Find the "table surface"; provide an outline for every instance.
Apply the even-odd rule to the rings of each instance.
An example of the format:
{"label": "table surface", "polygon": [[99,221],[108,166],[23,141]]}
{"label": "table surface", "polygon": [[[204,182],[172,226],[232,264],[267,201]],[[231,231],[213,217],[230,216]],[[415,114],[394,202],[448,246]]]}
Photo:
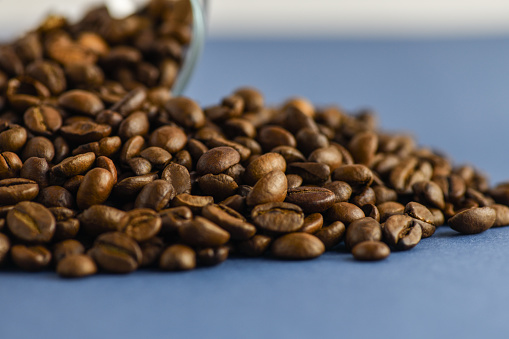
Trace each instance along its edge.
{"label": "table surface", "polygon": [[[433,237],[424,240],[411,251],[394,253],[385,261],[374,263],[359,263],[342,250],[327,253],[314,261],[289,262],[266,259],[231,259],[215,268],[204,268],[185,273],[164,273],[147,270],[124,276],[104,274],[80,280],[62,280],[52,273],[0,272],[0,338],[271,338],[364,337],[419,338],[450,337],[473,338],[483,337],[506,338],[509,331],[508,315],[509,287],[509,228],[491,229],[477,236],[459,235],[447,227],[441,227]],[[378,111],[382,129],[412,132],[420,144],[441,149],[459,164],[470,163],[488,174],[494,183],[509,179],[507,129],[509,125],[509,37],[461,40],[377,41],[362,40],[210,41],[187,93],[204,105],[214,104],[239,86],[250,85],[261,88],[269,103],[276,104],[291,96],[302,95],[319,104],[338,104],[349,110],[371,107]]]}

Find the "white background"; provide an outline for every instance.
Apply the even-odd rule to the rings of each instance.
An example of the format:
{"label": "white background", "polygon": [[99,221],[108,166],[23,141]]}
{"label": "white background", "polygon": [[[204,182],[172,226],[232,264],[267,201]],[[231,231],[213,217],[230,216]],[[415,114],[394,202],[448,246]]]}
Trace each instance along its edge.
{"label": "white background", "polygon": [[[209,36],[214,37],[270,38],[329,37],[440,37],[502,35],[509,34],[509,0],[311,0],[209,0]],[[102,2],[99,0],[0,0],[0,39],[4,39],[26,27],[34,27],[51,8],[58,8],[69,14],[76,16],[83,8],[84,4]],[[106,0],[116,4],[115,8],[129,8],[129,0]]]}

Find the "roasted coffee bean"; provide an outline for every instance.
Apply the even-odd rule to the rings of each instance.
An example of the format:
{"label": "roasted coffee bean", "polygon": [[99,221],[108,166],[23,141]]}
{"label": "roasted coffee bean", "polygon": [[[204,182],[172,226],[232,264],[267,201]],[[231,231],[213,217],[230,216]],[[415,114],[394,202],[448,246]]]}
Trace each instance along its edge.
{"label": "roasted coffee bean", "polygon": [[429,209],[427,208],[423,205],[416,202],[409,202],[405,207],[404,213],[408,215],[413,218],[423,221],[427,223],[433,224],[433,216]]}
{"label": "roasted coffee bean", "polygon": [[187,141],[187,137],[185,133],[180,128],[172,126],[164,126],[157,129],[151,133],[149,140],[151,146],[161,147],[171,153],[175,153],[183,149]]}
{"label": "roasted coffee bean", "polygon": [[9,252],[11,246],[9,238],[4,234],[2,233],[0,233],[0,265],[1,265],[5,262],[7,255]]}
{"label": "roasted coffee bean", "polygon": [[244,175],[245,180],[247,184],[253,185],[260,179],[268,173],[277,170],[284,172],[286,171],[286,162],[284,158],[280,155],[276,153],[269,152],[260,156],[249,164],[246,169]]}
{"label": "roasted coffee bean", "polygon": [[263,230],[279,233],[286,233],[298,231],[303,226],[304,220],[304,214],[301,209],[301,208],[296,205],[284,202],[273,202],[256,206],[251,213],[251,217],[256,226]]}
{"label": "roasted coffee bean", "polygon": [[379,223],[375,220],[369,217],[365,217],[356,220],[351,223],[347,228],[345,238],[345,243],[347,250],[352,250],[357,244],[362,242],[371,240],[376,241],[381,241],[382,237],[382,229]]}
{"label": "roasted coffee bean", "polygon": [[377,205],[377,207],[380,213],[380,222],[384,222],[390,217],[394,215],[401,215],[405,213],[405,207],[403,204],[396,202],[392,201],[388,201]]}
{"label": "roasted coffee bean", "polygon": [[94,168],[86,174],[78,190],[76,200],[77,204],[80,209],[85,209],[93,205],[102,204],[109,196],[112,190],[114,183],[113,175],[107,170],[100,168]]}
{"label": "roasted coffee bean", "polygon": [[17,204],[8,212],[6,217],[7,225],[11,233],[17,238],[23,241],[35,243],[42,242],[49,242],[53,236],[55,232],[56,221],[52,213],[42,205],[34,202],[23,201]]}
{"label": "roasted coffee bean", "polygon": [[466,234],[475,234],[483,232],[492,227],[495,222],[497,217],[496,210],[490,207],[476,207],[467,209],[457,213],[457,214],[450,218],[447,222],[451,228],[461,233]]}
{"label": "roasted coffee bean", "polygon": [[223,262],[228,258],[229,252],[229,248],[225,246],[220,246],[213,248],[206,248],[198,250],[196,254],[198,263],[201,266],[214,266],[219,264]]}
{"label": "roasted coffee bean", "polygon": [[373,181],[373,174],[369,168],[363,165],[357,164],[352,165],[345,165],[341,166],[335,170],[332,174],[332,179],[336,181],[343,181],[347,183],[352,187],[365,186],[369,186]]}
{"label": "roasted coffee bean", "polygon": [[380,186],[378,185],[373,187],[375,194],[377,204],[381,204],[385,202],[392,201],[396,201],[397,199],[397,193],[396,191],[384,186]]}
{"label": "roasted coffee bean", "polygon": [[380,212],[379,211],[377,207],[373,204],[366,204],[361,207],[366,217],[370,217],[374,219],[378,222],[380,222],[381,218]]}
{"label": "roasted coffee bean", "polygon": [[39,192],[39,186],[35,181],[27,179],[21,178],[12,178],[0,180],[0,205],[12,205],[17,203],[23,201],[31,200],[35,198]]}
{"label": "roasted coffee bean", "polygon": [[351,186],[347,183],[342,181],[333,181],[323,185],[323,187],[331,191],[335,194],[335,201],[336,203],[341,202],[348,202],[351,196],[353,191]]}
{"label": "roasted coffee bean", "polygon": [[46,105],[42,105],[40,106],[30,107],[24,114],[23,118],[25,126],[33,133],[39,135],[47,136],[51,136],[59,130],[62,125],[62,119],[61,115],[58,110],[50,106]]}
{"label": "roasted coffee bean", "polygon": [[164,169],[161,174],[161,179],[168,181],[172,184],[177,194],[186,193],[191,193],[191,180],[189,172],[184,166],[174,163],[169,163]]}
{"label": "roasted coffee bean", "polygon": [[89,170],[92,166],[96,158],[95,154],[92,152],[80,154],[65,159],[58,164],[52,167],[51,172],[57,176],[66,177],[71,177],[76,175],[81,174]]}
{"label": "roasted coffee bean", "polygon": [[80,228],[80,224],[78,219],[74,218],[69,218],[65,220],[57,221],[56,224],[55,233],[53,239],[56,240],[62,240],[75,238],[78,233]]}
{"label": "roasted coffee bean", "polygon": [[27,133],[26,129],[18,125],[10,124],[6,123],[2,123],[0,126],[0,152],[10,151],[11,152],[16,152],[20,150],[25,144],[27,140]]}
{"label": "roasted coffee bean", "polygon": [[352,203],[362,208],[365,205],[369,204],[374,205],[376,202],[376,196],[374,190],[370,187],[364,187],[357,190],[354,195],[350,200],[351,202]]}
{"label": "roasted coffee bean", "polygon": [[299,206],[306,214],[319,212],[320,213],[325,211],[331,207],[334,203],[336,198],[335,194],[331,191],[325,188],[317,187],[311,187],[304,186],[292,189],[288,189],[288,193],[285,201]]}
{"label": "roasted coffee bean", "polygon": [[[289,164],[295,162],[304,162],[307,160],[304,156],[300,151],[293,147],[287,146],[279,146],[272,149],[270,153],[275,153],[279,154],[283,157],[287,164]],[[315,161],[313,160],[308,160],[311,161]]]}
{"label": "roasted coffee bean", "polygon": [[59,163],[63,161],[69,154],[70,150],[69,146],[67,142],[63,137],[59,136],[54,139],[53,142],[54,147],[55,151],[55,155],[53,159],[53,163]]}
{"label": "roasted coffee bean", "polygon": [[214,174],[218,174],[224,171],[230,167],[240,162],[240,156],[238,152],[234,149],[230,147],[217,147],[211,149],[203,154],[198,161],[196,167],[197,171],[202,174],[205,174],[209,173]]}
{"label": "roasted coffee bean", "polygon": [[22,163],[20,158],[15,153],[11,152],[2,152],[0,155],[0,180],[2,179],[13,178],[19,176],[20,171],[22,167]]}
{"label": "roasted coffee bean", "polygon": [[142,260],[142,253],[140,248],[136,242],[128,236],[119,232],[113,232],[100,235],[95,241],[94,246],[90,252],[91,256],[100,267],[108,272],[119,273],[129,273],[137,269]]}
{"label": "roasted coffee bean", "polygon": [[319,213],[313,213],[308,216],[304,219],[304,223],[302,227],[299,231],[305,233],[314,234],[319,231],[322,227],[323,223],[323,216]]}
{"label": "roasted coffee bean", "polygon": [[430,163],[426,161],[420,162],[416,157],[410,157],[399,161],[401,162],[391,170],[389,181],[395,190],[401,193],[412,193],[413,188],[413,184],[423,181],[427,181],[431,179],[432,171],[433,171]]}
{"label": "roasted coffee bean", "polygon": [[321,148],[325,148],[329,146],[329,141],[326,136],[322,134],[316,128],[311,128],[307,127],[302,129],[297,133],[296,138],[299,150],[305,155],[308,156],[314,151]]}
{"label": "roasted coffee bean", "polygon": [[167,151],[159,147],[149,147],[140,152],[140,156],[145,159],[149,161],[154,168],[162,168],[170,161],[172,157],[170,153]]}
{"label": "roasted coffee bean", "polygon": [[104,233],[116,231],[120,231],[123,226],[122,221],[126,215],[126,212],[106,205],[93,205],[86,209],[78,216],[81,226],[86,233],[95,236]]}
{"label": "roasted coffee bean", "polygon": [[294,136],[290,132],[283,128],[278,126],[266,126],[259,130],[258,141],[262,147],[265,151],[269,151],[276,147],[281,146],[297,147],[297,142]]}
{"label": "roasted coffee bean", "polygon": [[62,126],[60,129],[61,134],[68,140],[71,142],[80,143],[88,143],[98,141],[103,138],[107,137],[111,134],[112,130],[111,126],[104,124],[98,124],[94,122],[90,121],[83,120],[79,120],[67,125]]}
{"label": "roasted coffee bean", "polygon": [[127,161],[127,163],[132,171],[137,176],[144,175],[149,173],[152,171],[152,167],[151,163],[147,160],[143,158],[139,157],[133,157]]}
{"label": "roasted coffee bean", "polygon": [[11,107],[16,111],[21,113],[27,110],[29,107],[39,105],[43,101],[50,96],[50,92],[43,84],[31,77],[24,75],[10,79],[7,84],[7,88],[5,93]]}
{"label": "roasted coffee bean", "polygon": [[225,206],[229,207],[240,213],[244,213],[246,209],[246,205],[245,200],[246,198],[238,194],[229,197],[221,202],[219,203]]}
{"label": "roasted coffee bean", "polygon": [[11,257],[14,263],[20,268],[27,271],[37,271],[42,270],[48,267],[51,261],[51,253],[48,249],[41,245],[33,246],[18,245],[14,245],[11,249]]}
{"label": "roasted coffee bean", "polygon": [[432,181],[421,181],[415,183],[412,187],[414,194],[419,201],[426,205],[430,205],[438,208],[443,209],[445,204],[444,199],[444,194],[441,188],[437,184]]}
{"label": "roasted coffee bean", "polygon": [[[172,234],[178,232],[178,229],[183,226],[186,222],[191,220],[193,216],[190,208],[184,206],[180,206],[163,210],[158,213],[160,217],[162,222],[161,231],[164,234]],[[210,220],[215,221],[213,220],[209,218]]]}
{"label": "roasted coffee bean", "polygon": [[346,229],[344,224],[340,221],[333,221],[330,225],[323,227],[318,231],[314,235],[322,241],[326,249],[330,249],[334,247],[340,243],[343,239]]}
{"label": "roasted coffee bean", "polygon": [[22,153],[22,159],[26,160],[31,157],[35,157],[42,158],[46,159],[50,164],[55,156],[55,151],[53,143],[48,139],[44,137],[34,137],[29,140],[26,144]]}
{"label": "roasted coffee bean", "polygon": [[227,231],[231,236],[231,240],[246,240],[252,237],[256,232],[256,227],[247,222],[245,218],[238,212],[226,206],[220,204],[218,205],[208,205],[203,207],[202,212],[203,217],[208,219]]}
{"label": "roasted coffee bean", "polygon": [[383,230],[385,242],[396,249],[401,250],[408,250],[416,246],[421,239],[422,233],[422,229],[417,220],[405,215],[393,215],[385,221]]}
{"label": "roasted coffee bean", "polygon": [[213,196],[216,201],[222,200],[234,194],[237,190],[238,186],[234,179],[228,175],[224,174],[212,175],[214,174],[207,174],[197,179],[197,181],[199,186],[203,194]]}
{"label": "roasted coffee bean", "polygon": [[60,207],[73,208],[75,204],[74,198],[72,194],[64,188],[59,186],[49,186],[40,190],[39,194],[36,201],[43,205],[47,207]]}
{"label": "roasted coffee bean", "polygon": [[56,271],[60,276],[70,278],[74,278],[83,277],[95,274],[97,271],[97,267],[93,259],[87,255],[81,254],[74,255],[68,256],[59,261],[57,266]]}
{"label": "roasted coffee bean", "polygon": [[159,261],[159,267],[164,270],[173,271],[190,270],[196,268],[196,253],[191,247],[184,245],[179,244],[175,244],[165,249],[161,255]]}
{"label": "roasted coffee bean", "polygon": [[122,140],[126,140],[136,135],[143,136],[147,134],[149,130],[149,122],[146,113],[139,111],[132,113],[121,122],[118,128],[118,133]]}
{"label": "roasted coffee bean", "polygon": [[509,225],[509,207],[504,205],[498,204],[493,204],[489,206],[494,209],[496,212],[496,219],[492,227],[498,227],[505,226]]}
{"label": "roasted coffee bean", "polygon": [[368,166],[370,165],[374,157],[378,147],[378,137],[373,131],[367,131],[356,134],[350,141],[348,145],[348,148],[354,159],[356,163]]}
{"label": "roasted coffee bean", "polygon": [[321,185],[328,181],[330,177],[330,169],[328,165],[320,163],[308,162],[303,162],[301,163],[292,163],[288,165],[287,173],[292,174],[296,174],[302,177],[304,184]]}
{"label": "roasted coffee bean", "polygon": [[186,194],[178,194],[172,201],[172,204],[174,207],[183,206],[190,208],[193,213],[199,214],[204,206],[214,203],[213,197],[209,196],[201,196]]}
{"label": "roasted coffee bean", "polygon": [[347,226],[352,222],[358,219],[364,218],[365,216],[363,211],[357,206],[353,204],[346,202],[339,202],[341,203],[336,203],[332,205],[332,207],[328,210],[326,215],[329,220],[334,221],[340,221]]}
{"label": "roasted coffee bean", "polygon": [[66,257],[74,255],[84,254],[85,250],[84,246],[79,241],[72,239],[68,239],[70,240],[65,240],[58,243],[54,245],[53,252],[53,259],[56,264]]}
{"label": "roasted coffee bean", "polygon": [[352,250],[353,255],[356,260],[365,261],[375,261],[382,260],[386,258],[390,255],[390,250],[388,246],[384,243],[379,241],[365,241],[356,245]]}
{"label": "roasted coffee bean", "polygon": [[268,249],[272,241],[272,238],[265,235],[257,234],[247,240],[241,241],[237,243],[237,248],[240,253],[247,256],[252,257],[260,256],[264,254]]}
{"label": "roasted coffee bean", "polygon": [[122,225],[122,231],[138,242],[143,242],[149,240],[159,233],[162,225],[162,220],[156,212],[147,208],[136,208],[124,214],[124,218],[120,222]]}
{"label": "roasted coffee bean", "polygon": [[303,179],[299,175],[293,174],[289,174],[285,177],[287,178],[287,183],[288,189],[293,189],[298,187],[302,185]]}
{"label": "roasted coffee bean", "polygon": [[317,162],[325,164],[329,166],[331,172],[342,165],[342,156],[340,152],[333,146],[326,147],[320,148],[314,150],[308,157],[308,161],[313,162]]}
{"label": "roasted coffee bean", "polygon": [[248,206],[253,206],[273,202],[282,202],[285,200],[287,193],[287,180],[285,175],[282,171],[276,170],[268,173],[260,179],[257,182],[249,193],[246,198],[246,202]]}
{"label": "roasted coffee bean", "polygon": [[191,246],[208,247],[212,247],[224,245],[230,238],[230,234],[219,226],[205,218],[197,216],[195,218],[179,228],[179,234],[183,242]]}
{"label": "roasted coffee bean", "polygon": [[60,107],[76,114],[95,116],[102,110],[104,109],[104,105],[98,96],[90,92],[82,90],[71,90],[62,94],[58,99],[58,103]]}
{"label": "roasted coffee bean", "polygon": [[188,171],[192,171],[193,167],[193,160],[190,154],[187,150],[182,150],[178,152],[177,152],[171,161],[174,163],[180,164],[188,169]]}
{"label": "roasted coffee bean", "polygon": [[131,176],[123,179],[117,182],[117,183],[114,187],[113,191],[116,196],[126,198],[135,196],[141,191],[143,187],[149,183],[154,181],[158,177],[156,173],[149,173],[149,174],[137,176]]}
{"label": "roasted coffee bean", "polygon": [[302,260],[315,258],[321,255],[325,250],[324,244],[316,237],[310,234],[304,233],[289,233],[273,241],[271,248],[271,252],[276,258],[287,259]]}
{"label": "roasted coffee bean", "polygon": [[158,211],[164,208],[175,196],[176,192],[171,183],[164,180],[158,179],[144,186],[138,195],[135,202],[135,208],[150,208],[154,210]]}
{"label": "roasted coffee bean", "polygon": [[203,126],[205,122],[205,117],[202,110],[198,104],[192,100],[188,98],[182,97],[178,97],[168,100],[165,105],[165,108],[170,115],[172,119],[181,125],[187,128],[199,128]]}
{"label": "roasted coffee bean", "polygon": [[107,137],[103,138],[98,141],[80,145],[72,151],[72,154],[75,155],[89,152],[93,152],[97,157],[104,156],[111,156],[120,150],[121,146],[121,139],[116,136],[111,137]]}

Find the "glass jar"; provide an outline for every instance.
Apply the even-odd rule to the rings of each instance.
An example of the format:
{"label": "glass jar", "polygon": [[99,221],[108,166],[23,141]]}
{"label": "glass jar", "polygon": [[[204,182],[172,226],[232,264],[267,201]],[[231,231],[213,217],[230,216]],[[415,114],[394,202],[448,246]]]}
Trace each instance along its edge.
{"label": "glass jar", "polygon": [[184,54],[179,65],[178,77],[171,87],[173,95],[182,94],[192,74],[203,48],[205,36],[205,25],[207,4],[205,0],[75,0],[71,1],[65,0],[18,0],[14,1],[0,0],[0,45],[11,42],[28,31],[35,29],[50,16],[60,16],[66,19],[71,24],[80,21],[89,10],[105,5],[112,18],[118,19],[125,18],[135,13],[145,6],[157,7],[154,3],[161,4],[165,2],[170,3],[185,2],[192,10],[191,40],[184,50]]}

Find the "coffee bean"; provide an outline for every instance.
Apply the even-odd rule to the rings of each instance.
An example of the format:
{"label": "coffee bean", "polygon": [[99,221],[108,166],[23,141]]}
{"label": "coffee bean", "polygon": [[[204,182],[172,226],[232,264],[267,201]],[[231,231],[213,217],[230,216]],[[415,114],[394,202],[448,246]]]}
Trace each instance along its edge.
{"label": "coffee bean", "polygon": [[461,233],[466,234],[475,234],[483,232],[492,227],[495,222],[497,217],[496,210],[490,207],[483,207],[475,208],[475,207],[460,212],[458,213],[447,221],[450,227],[455,230]]}
{"label": "coffee bean", "polygon": [[10,151],[11,152],[16,152],[20,150],[25,144],[27,140],[27,134],[26,129],[18,125],[4,123],[0,125],[0,152]]}
{"label": "coffee bean", "polygon": [[264,150],[268,152],[274,148],[280,146],[297,147],[297,142],[294,136],[290,132],[283,128],[278,126],[264,126],[259,132],[258,141]]}
{"label": "coffee bean", "polygon": [[39,135],[47,136],[51,136],[59,130],[62,125],[62,119],[61,115],[58,110],[50,106],[46,105],[40,105],[42,106],[31,107],[25,112],[23,118],[25,126],[33,133]]}
{"label": "coffee bean", "polygon": [[246,240],[252,237],[256,232],[256,227],[247,222],[245,218],[239,213],[228,207],[220,204],[218,205],[208,205],[203,207],[202,212],[203,217],[208,219],[227,231],[230,235],[232,240]]}
{"label": "coffee bean", "polygon": [[300,163],[293,163],[289,164],[287,172],[290,174],[296,174],[302,177],[304,183],[314,185],[321,185],[328,181],[330,177],[330,170],[329,166],[321,163],[307,162]]}
{"label": "coffee bean", "polygon": [[95,274],[97,271],[97,267],[93,259],[86,255],[80,254],[68,256],[59,261],[56,270],[59,275],[63,277],[72,278],[83,277]]}
{"label": "coffee bean", "polygon": [[378,222],[380,222],[381,218],[380,212],[379,211],[377,207],[373,204],[366,204],[361,207],[366,217],[370,217],[374,219]]}
{"label": "coffee bean", "polygon": [[[275,153],[279,154],[283,157],[287,164],[289,164],[295,162],[304,162],[306,161],[306,157],[297,149],[293,147],[287,146],[279,146],[272,149],[270,153]],[[311,161],[315,161],[313,160],[308,160]]]}
{"label": "coffee bean", "polygon": [[289,189],[291,189],[299,187],[302,184],[303,180],[299,175],[293,174],[288,174],[287,176],[286,174],[288,190]]}
{"label": "coffee bean", "polygon": [[220,246],[213,248],[206,248],[198,250],[196,254],[198,263],[201,266],[214,266],[219,264],[223,262],[228,258],[229,252],[229,248],[225,246]]}
{"label": "coffee bean", "polygon": [[238,190],[238,185],[232,177],[223,173],[216,175],[210,173],[200,177],[197,181],[199,186],[203,194],[213,196],[215,200],[222,200],[234,194]]}
{"label": "coffee bean", "polygon": [[238,251],[244,255],[252,257],[260,256],[264,254],[268,249],[272,241],[272,238],[265,235],[257,234],[247,240],[241,241],[237,243],[237,247]]}
{"label": "coffee bean", "polygon": [[249,164],[246,169],[244,176],[246,183],[253,185],[260,179],[268,173],[277,170],[284,172],[286,171],[286,162],[284,158],[280,155],[276,153],[269,152],[260,156]]}
{"label": "coffee bean", "polygon": [[382,237],[382,230],[379,223],[375,220],[369,217],[365,217],[354,221],[347,227],[345,239],[345,243],[347,250],[351,250],[358,244],[364,241],[381,241]]}
{"label": "coffee bean", "polygon": [[59,186],[49,186],[40,190],[39,194],[36,200],[39,203],[47,207],[60,207],[73,208],[75,204],[74,198],[72,194],[64,188]]}
{"label": "coffee bean", "polygon": [[68,140],[72,142],[79,143],[87,143],[91,142],[98,141],[103,138],[107,137],[111,134],[112,130],[111,126],[104,124],[98,124],[94,122],[90,121],[83,120],[79,120],[70,124],[62,126],[60,129],[61,134]]}
{"label": "coffee bean", "polygon": [[162,224],[162,220],[156,212],[147,208],[137,208],[127,212],[121,221],[123,232],[125,233],[138,242],[143,242],[149,240],[159,233]]}
{"label": "coffee bean", "polygon": [[142,261],[140,265],[142,267],[148,267],[156,265],[160,257],[160,256],[164,249],[165,243],[162,237],[155,236],[146,241],[139,244],[142,252]]}
{"label": "coffee bean", "polygon": [[261,178],[257,182],[254,186],[251,192],[246,196],[246,202],[248,206],[253,206],[273,202],[281,202],[285,200],[287,193],[287,180],[285,175],[282,171],[276,170],[268,173]]}
{"label": "coffee bean", "polygon": [[161,233],[166,234],[172,234],[178,232],[178,229],[184,225],[188,221],[192,219],[193,215],[190,209],[184,206],[180,206],[163,210],[159,212],[162,223]]}
{"label": "coffee bean", "polygon": [[184,206],[190,208],[193,213],[199,214],[203,207],[210,204],[214,203],[214,199],[209,196],[200,196],[187,194],[183,193],[185,194],[180,194],[175,197],[172,201],[172,206],[176,207],[180,206]]}
{"label": "coffee bean", "polygon": [[42,158],[46,159],[50,164],[55,156],[55,151],[53,143],[48,139],[44,137],[34,137],[29,140],[26,144],[22,153],[23,161],[31,157],[35,157]]}
{"label": "coffee bean", "polygon": [[354,165],[344,165],[336,169],[332,174],[332,179],[336,181],[343,181],[347,183],[352,187],[365,186],[369,186],[373,181],[373,174],[370,169],[363,165],[356,164]]}
{"label": "coffee bean", "polygon": [[54,262],[58,263],[64,258],[69,256],[82,254],[86,251],[84,247],[79,241],[72,239],[68,239],[70,240],[65,240],[58,243],[54,245],[53,252],[53,258]]}
{"label": "coffee bean", "polygon": [[112,190],[114,183],[113,177],[109,171],[101,168],[94,168],[86,174],[78,190],[76,200],[77,204],[80,209],[85,209],[93,205],[102,204],[109,196]]}
{"label": "coffee bean", "polygon": [[334,204],[336,197],[334,193],[327,189],[319,187],[309,187],[304,186],[292,189],[288,189],[288,193],[286,197],[286,202],[292,203],[301,207],[304,213],[310,213],[323,212],[330,208]]}
{"label": "coffee bean", "polygon": [[202,174],[206,174],[209,173],[214,174],[218,174],[224,171],[230,167],[236,164],[240,161],[240,156],[238,152],[234,149],[230,147],[217,147],[211,149],[202,155],[198,161],[196,167],[197,171]]}
{"label": "coffee bean", "polygon": [[314,213],[307,216],[304,220],[304,222],[302,228],[298,231],[306,233],[313,234],[314,234],[319,231],[322,227],[323,223],[323,216],[319,213]]}
{"label": "coffee bean", "polygon": [[342,181],[333,181],[323,185],[323,187],[331,191],[335,194],[335,201],[336,203],[341,202],[348,202],[351,196],[353,191],[351,186],[347,183]]}
{"label": "coffee bean", "polygon": [[109,232],[120,231],[123,226],[122,221],[126,214],[124,211],[105,205],[93,205],[86,209],[78,216],[81,226],[86,233],[95,236],[100,234]]}
{"label": "coffee bean", "polygon": [[407,250],[416,246],[422,238],[422,228],[417,220],[405,215],[394,215],[385,221],[383,232],[384,232],[384,240],[391,246],[399,250]]}
{"label": "coffee bean", "polygon": [[191,192],[191,180],[189,172],[184,166],[174,163],[169,163],[164,169],[161,174],[161,179],[165,180],[171,183],[175,189],[177,194],[185,193],[190,194]]}
{"label": "coffee bean", "polygon": [[230,234],[214,223],[204,218],[198,216],[179,228],[179,235],[185,243],[192,246],[209,247],[220,246],[226,243],[230,238]]}
{"label": "coffee bean", "polygon": [[126,140],[132,137],[137,135],[142,136],[146,135],[148,132],[150,127],[147,115],[144,112],[138,111],[132,113],[121,122],[118,128],[118,133],[122,140]]}
{"label": "coffee bean", "polygon": [[164,270],[172,271],[191,270],[196,267],[196,253],[191,247],[184,245],[179,244],[175,244],[165,249],[161,255],[159,261],[159,267]]}
{"label": "coffee bean", "polygon": [[7,225],[10,231],[14,236],[23,241],[35,243],[40,242],[49,242],[53,236],[55,230],[56,222],[54,217],[50,211],[42,205],[34,202],[23,201],[17,204],[7,214]]}
{"label": "coffee bean", "polygon": [[360,208],[353,204],[345,202],[339,202],[341,203],[336,203],[332,205],[332,207],[328,210],[326,215],[329,220],[334,221],[340,221],[347,226],[352,222],[358,219],[365,218],[364,212]]}
{"label": "coffee bean", "polygon": [[370,187],[363,187],[361,188],[356,190],[353,197],[351,197],[350,202],[362,208],[365,205],[369,204],[374,205],[376,202],[376,196],[374,190]]}
{"label": "coffee bean", "polygon": [[164,126],[157,129],[151,133],[149,140],[151,146],[161,147],[171,153],[175,153],[183,149],[187,141],[187,136],[180,128],[172,126]]}
{"label": "coffee bean", "polygon": [[172,184],[164,180],[159,179],[151,182],[144,186],[138,195],[135,202],[135,208],[150,208],[159,211],[167,206],[168,204],[176,195],[175,189],[173,188]]}
{"label": "coffee bean", "polygon": [[352,250],[353,255],[356,260],[365,261],[375,261],[382,260],[386,258],[390,255],[390,250],[388,246],[384,243],[379,241],[365,241],[356,245]]}
{"label": "coffee bean", "polygon": [[308,156],[314,151],[321,148],[325,148],[329,146],[329,142],[326,136],[322,134],[316,128],[311,128],[307,127],[302,129],[297,133],[296,138],[299,150],[305,155]]}
{"label": "coffee bean", "polygon": [[90,152],[88,153],[80,154],[65,159],[58,164],[52,167],[51,172],[57,176],[66,177],[71,177],[85,172],[90,169],[94,162],[96,158],[94,153]]}
{"label": "coffee bean", "polygon": [[378,137],[375,133],[370,131],[367,131],[356,134],[348,144],[348,148],[353,157],[355,162],[363,165],[370,166],[378,147]]}
{"label": "coffee bean", "polygon": [[498,204],[493,204],[489,206],[494,209],[496,212],[496,219],[492,227],[498,227],[505,226],[509,225],[509,207],[504,205]]}
{"label": "coffee bean", "polygon": [[440,187],[435,183],[431,181],[421,181],[416,183],[411,187],[417,199],[423,203],[429,205],[442,209],[444,208],[444,195]]}
{"label": "coffee bean", "polygon": [[28,179],[18,178],[12,178],[0,180],[0,205],[11,205],[23,201],[31,200],[35,198],[39,192],[38,184],[34,181]]}
{"label": "coffee bean", "polygon": [[165,167],[167,163],[171,160],[172,156],[169,152],[159,147],[149,147],[140,152],[141,157],[147,160],[151,163],[152,167],[160,169]]}
{"label": "coffee bean", "polygon": [[304,214],[301,209],[301,208],[296,205],[284,202],[273,202],[255,206],[251,213],[251,217],[256,226],[263,230],[279,233],[285,233],[294,232],[300,229],[304,222]]}
{"label": "coffee bean", "polygon": [[315,258],[321,255],[325,250],[324,244],[316,237],[310,234],[304,233],[289,233],[273,241],[271,248],[271,252],[276,258],[287,259],[302,260]]}
{"label": "coffee bean", "polygon": [[380,220],[381,222],[385,222],[388,218],[394,215],[401,215],[405,213],[405,207],[403,204],[393,201],[389,201],[379,204],[377,207],[380,213]]}
{"label": "coffee bean", "polygon": [[100,111],[104,109],[104,105],[100,99],[94,94],[90,92],[82,90],[71,90],[64,93],[58,98],[58,103],[60,107],[71,112],[78,114],[93,116],[97,115]]}
{"label": "coffee bean", "polygon": [[136,195],[141,191],[143,187],[149,183],[154,181],[158,177],[156,173],[150,173],[144,175],[128,177],[119,181],[114,187],[113,191],[116,196],[125,198],[132,197]]}
{"label": "coffee bean", "polygon": [[203,126],[205,122],[205,117],[202,110],[198,104],[192,100],[188,98],[182,97],[176,97],[166,101],[165,108],[173,119],[178,123],[183,126],[187,128],[199,128]]}
{"label": "coffee bean", "polygon": [[11,257],[14,263],[20,268],[27,271],[37,271],[42,270],[48,267],[51,261],[51,252],[43,246],[39,245],[35,246],[15,245],[11,249]]}
{"label": "coffee bean", "polygon": [[15,153],[11,152],[2,152],[0,155],[0,179],[4,179],[17,177],[22,167],[22,163],[20,158]]}
{"label": "coffee bean", "polygon": [[329,166],[331,172],[342,165],[342,156],[340,152],[333,146],[326,147],[320,148],[314,150],[308,157],[308,161],[312,162],[316,162],[325,164]]}
{"label": "coffee bean", "polygon": [[314,235],[322,241],[326,249],[330,249],[334,247],[340,243],[343,239],[346,229],[344,224],[340,221],[334,221],[330,225],[323,227],[317,232]]}
{"label": "coffee bean", "polygon": [[385,202],[392,201],[396,201],[397,199],[397,195],[396,191],[391,189],[384,186],[376,186],[372,188],[375,193],[376,200],[377,204],[381,204]]}
{"label": "coffee bean", "polygon": [[264,104],[264,99],[262,94],[257,90],[253,88],[249,87],[245,87],[235,90],[234,94],[241,97],[244,103],[244,112],[254,112],[258,111],[263,108]]}
{"label": "coffee bean", "polygon": [[95,241],[94,246],[90,252],[92,257],[103,270],[114,273],[129,273],[137,269],[142,259],[142,253],[140,248],[136,242],[128,236],[119,232],[112,232],[100,235]]}

